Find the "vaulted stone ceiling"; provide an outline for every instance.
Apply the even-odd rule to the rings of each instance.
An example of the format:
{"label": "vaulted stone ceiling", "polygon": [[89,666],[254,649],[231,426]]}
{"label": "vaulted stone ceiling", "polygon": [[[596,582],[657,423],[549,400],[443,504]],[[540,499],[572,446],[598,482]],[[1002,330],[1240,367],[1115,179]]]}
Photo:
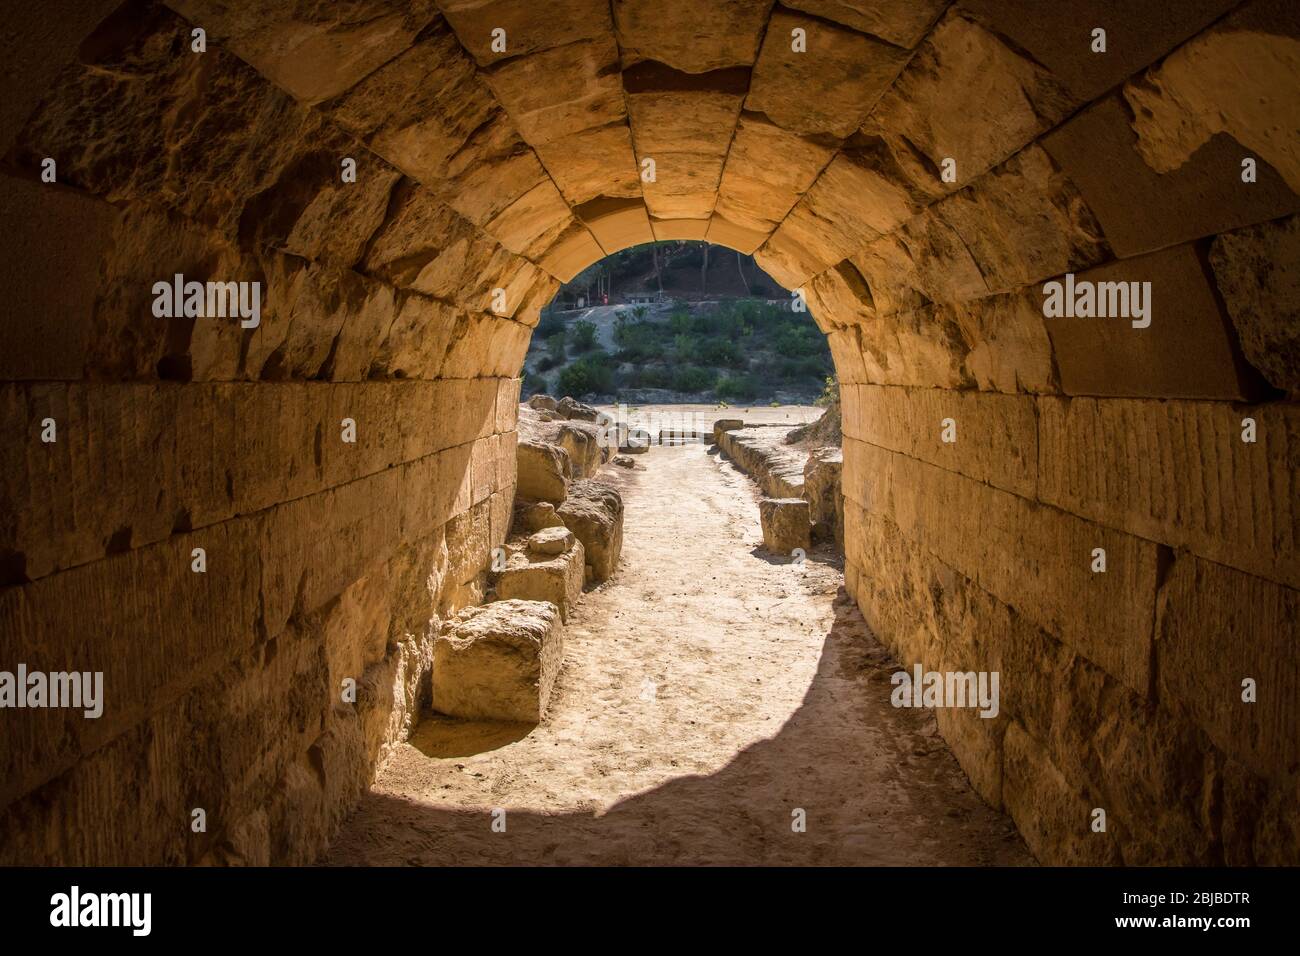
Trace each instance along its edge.
{"label": "vaulted stone ceiling", "polygon": [[[858,363],[862,349],[887,366],[913,360],[860,328],[870,316],[1014,292],[1053,275],[1159,249],[1221,227],[1195,220],[1207,200],[1237,200],[1230,181],[1194,164],[1176,182],[1161,182],[1163,213],[1146,209],[1144,181],[1183,165],[1199,143],[1224,130],[1275,168],[1251,197],[1257,210],[1288,212],[1300,183],[1300,156],[1277,135],[1274,113],[1212,78],[1250,71],[1265,88],[1288,70],[1285,4],[1222,0],[1188,0],[1169,7],[1106,1],[1049,5],[1035,0],[718,0],[556,0],[542,4],[504,0],[357,0],[327,4],[173,0],[170,5],[283,89],[424,188],[409,200],[434,231],[464,228],[432,211],[443,204],[539,271],[521,262],[507,281],[525,323],[561,282],[607,253],[654,239],[705,239],[749,253],[788,288],[803,287],[841,362]],[[1050,363],[1044,338],[1039,349],[1016,357],[1024,381],[1042,381]],[[1199,111],[1219,116],[1212,129],[1192,134]],[[1096,24],[1108,31],[1105,53],[1091,49]],[[1166,63],[1147,69],[1188,39],[1204,33]],[[1277,33],[1261,55],[1256,41]]]}

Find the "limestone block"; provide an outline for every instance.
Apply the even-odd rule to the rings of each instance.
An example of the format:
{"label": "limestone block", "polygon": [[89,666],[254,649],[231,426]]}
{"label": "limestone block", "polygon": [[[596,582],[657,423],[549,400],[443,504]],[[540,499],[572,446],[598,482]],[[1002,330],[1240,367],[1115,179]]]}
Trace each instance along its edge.
{"label": "limestone block", "polygon": [[621,0],[613,6],[615,25],[625,67],[645,60],[663,63],[686,73],[698,74],[730,67],[752,65],[770,6],[765,0],[724,0],[704,6],[690,0]]}
{"label": "limestone block", "polygon": [[621,121],[626,117],[621,75],[617,68],[619,56],[618,46],[611,35],[505,60],[485,74],[485,80],[499,101],[513,119],[524,139],[534,145],[561,140],[587,129]]}
{"label": "limestone block", "polygon": [[592,580],[597,582],[604,581],[612,575],[619,561],[623,540],[624,507],[621,496],[614,487],[596,480],[587,479],[573,482],[569,489],[569,495],[557,509],[558,516],[583,545]]}
{"label": "limestone block", "polygon": [[[548,552],[535,547],[531,538],[525,549],[512,556],[505,570],[498,575],[495,586],[498,600],[516,599],[549,602],[558,608],[562,620],[567,622],[574,607],[582,594],[586,566],[585,553],[581,544],[566,530],[569,540],[568,547],[558,552]],[[563,529],[545,529],[552,532]]]}
{"label": "limestone block", "polygon": [[569,482],[572,471],[567,452],[558,446],[524,440],[517,444],[518,493],[525,498],[557,504],[564,501],[569,491]]}
{"label": "limestone block", "polygon": [[817,139],[792,133],[756,114],[742,113],[737,125],[718,192],[717,213],[736,226],[766,233],[782,220],[831,159],[835,151]]}
{"label": "limestone block", "polygon": [[1277,170],[1294,193],[1300,193],[1300,152],[1293,137],[1295,96],[1300,90],[1295,68],[1295,47],[1300,34],[1300,13],[1287,0],[1264,0],[1244,6],[1187,42],[1139,80],[1125,85],[1123,93],[1133,108],[1139,150],[1150,167],[1162,173],[1180,167],[1214,135],[1222,131]]}
{"label": "limestone block", "polygon": [[[1167,707],[1202,728],[1222,751],[1262,776],[1273,780],[1294,767],[1300,755],[1295,729],[1300,720],[1300,653],[1297,649],[1296,623],[1300,618],[1300,592],[1189,555],[1177,557],[1161,592],[1156,635],[1158,696]],[[1243,680],[1255,681],[1255,703],[1244,702]]]}
{"label": "limestone block", "polygon": [[607,253],[655,240],[645,203],[636,199],[598,198],[586,203],[576,212]]}
{"label": "limestone block", "polygon": [[603,430],[594,424],[580,421],[571,421],[560,424],[557,439],[559,444],[569,455],[572,465],[574,478],[578,479],[592,477],[598,472],[600,467],[607,459],[607,448],[604,444]]}
{"label": "limestone block", "polygon": [[[548,6],[544,16],[539,16],[536,8],[509,0],[440,0],[439,6],[466,48],[481,66],[586,39],[608,35],[612,30],[609,6],[604,0],[557,0]],[[493,50],[493,29],[505,30],[507,43],[504,51]]]}
{"label": "limestone block", "polygon": [[[1034,400],[1027,396],[1012,396],[965,391],[901,388],[862,385],[853,387],[854,402],[850,416],[846,416],[845,431],[853,437],[968,476],[1032,500],[1036,497],[1038,460],[1037,420]],[[946,418],[954,423],[956,441],[949,443],[941,440]]]}
{"label": "limestone block", "polygon": [[815,534],[820,530],[837,543],[842,550],[844,543],[844,509],[841,488],[841,477],[843,462],[842,450],[836,448],[818,448],[811,452],[804,469],[804,493],[809,505],[809,516]]}
{"label": "limestone block", "polygon": [[[1102,668],[1140,696],[1148,695],[1158,550],[1154,543],[1045,507],[963,476],[845,436],[844,493],[874,514],[891,519],[909,538]],[[1090,569],[1095,547],[1107,551],[1107,570],[1098,574]]]}
{"label": "limestone block", "polygon": [[436,180],[451,174],[453,166],[466,160],[462,152],[474,133],[500,112],[489,89],[476,74],[475,66],[443,19],[434,20],[417,42],[372,72],[341,95],[321,105],[331,119],[415,180],[432,185]]}
{"label": "limestone block", "polygon": [[561,282],[567,282],[582,269],[603,257],[604,252],[585,226],[575,221],[561,234],[547,251],[538,258],[538,263]]}
{"label": "limestone block", "polygon": [[509,250],[518,255],[533,258],[541,255],[574,220],[567,202],[552,181],[548,178],[540,181],[491,219],[485,226],[485,230]]}
{"label": "limestone block", "polygon": [[1052,865],[1117,865],[1123,862],[1111,832],[1093,832],[1091,813],[1098,803],[1067,781],[1053,765],[1040,744],[1014,722],[1008,726],[1004,739],[1003,803],[1030,849],[1041,863]]}
{"label": "limestone block", "polygon": [[802,549],[806,552],[811,546],[810,539],[811,526],[808,502],[801,498],[785,498],[781,499],[763,498],[760,502],[760,519],[764,548],[775,554],[790,555],[797,549]]}
{"label": "limestone block", "polygon": [[556,410],[566,419],[588,422],[594,422],[598,420],[599,412],[593,406],[580,402],[569,396],[565,396],[557,402]]}
{"label": "limestone block", "polygon": [[[909,54],[903,49],[798,13],[777,9],[771,16],[760,53],[754,67],[746,109],[763,113],[781,128],[804,134],[829,134],[844,138],[856,130],[879,95],[890,85]],[[792,30],[805,30],[806,52],[794,52]]]}
{"label": "limestone block", "polygon": [[605,126],[587,129],[563,141],[541,144],[535,147],[541,161],[568,202],[575,207],[601,197],[641,199],[642,195],[637,160],[632,147],[631,132],[625,119]]}
{"label": "limestone block", "polygon": [[385,0],[363,0],[317,8],[287,1],[257,4],[221,3],[210,0],[169,0],[169,5],[186,18],[205,27],[212,38],[219,39],[268,78],[306,103],[316,103],[338,95],[403,51],[437,14],[432,0],[402,3]]}
{"label": "limestone block", "polygon": [[521,532],[531,535],[548,528],[564,528],[564,522],[557,513],[553,504],[549,502],[531,502],[521,501],[514,508],[514,527]]}
{"label": "limestone block", "polygon": [[563,659],[563,627],[558,609],[550,603],[507,599],[467,610],[459,621],[447,627],[436,641],[432,668],[433,708],[442,713],[467,719],[515,721],[537,723],[545,717],[551,691]]}
{"label": "limestone block", "polygon": [[1146,303],[1150,325],[1136,329],[1127,317],[1052,317],[1044,319],[1060,371],[1062,391],[1071,395],[1185,398],[1248,399],[1259,391],[1255,381],[1236,353],[1228,324],[1194,246],[1187,244],[1077,273],[1075,282],[1149,283],[1150,295]]}
{"label": "limestone block", "polygon": [[941,0],[822,0],[792,0],[787,6],[836,22],[901,47],[914,47],[930,27],[947,5]]}
{"label": "limestone block", "polygon": [[1069,271],[1077,271],[1105,260],[1109,251],[1097,220],[1076,189],[1041,147],[1033,144],[975,182],[971,187],[953,194],[935,206],[936,215],[953,230],[973,258],[989,292],[1015,292],[1030,283]]}
{"label": "limestone block", "polygon": [[1257,180],[1251,184],[1241,181],[1241,162],[1248,150],[1225,133],[1216,133],[1175,168],[1155,170],[1142,157],[1132,109],[1118,92],[1089,107],[1046,136],[1041,144],[1079,190],[1102,226],[1108,243],[1122,259],[1296,212],[1300,207],[1300,199],[1269,163],[1257,157]]}
{"label": "limestone block", "polygon": [[[872,112],[863,131],[886,137],[898,168],[887,177],[903,189],[918,190],[933,197],[967,186],[1066,115],[1073,104],[1053,75],[971,19],[956,13],[943,17],[918,48],[915,55]],[[939,174],[946,159],[955,160],[956,182],[944,184]]]}
{"label": "limestone block", "polygon": [[527,550],[548,555],[556,555],[564,553],[571,548],[575,540],[572,533],[566,528],[562,526],[551,526],[539,530],[530,535],[527,541]]}
{"label": "limestone block", "polygon": [[1218,236],[1210,248],[1210,259],[1216,284],[1223,297],[1246,359],[1275,387],[1295,394],[1300,393],[1300,329],[1294,317],[1300,313],[1300,282],[1293,264],[1300,260],[1300,217],[1291,217]]}
{"label": "limestone block", "polygon": [[[1072,400],[1041,400],[1038,406],[1040,498],[1062,509],[1179,549],[1189,549],[1211,560],[1290,587],[1300,587],[1300,477],[1300,410],[1286,403],[1246,407],[1207,402],[1103,400],[1077,398]],[[1256,420],[1256,443],[1243,443],[1241,421],[1248,416]]]}
{"label": "limestone block", "polygon": [[[1115,5],[1107,0],[1086,0],[1068,5],[1040,3],[1036,0],[959,0],[958,7],[984,24],[992,33],[1004,37],[1051,72],[1077,103],[1087,103],[1175,48],[1181,41],[1196,34],[1234,6],[1233,0],[1187,0],[1179,5],[1177,17],[1169,17],[1167,8],[1142,4]],[[1105,56],[1092,51],[1090,32],[1093,24],[1104,24],[1109,42]]]}

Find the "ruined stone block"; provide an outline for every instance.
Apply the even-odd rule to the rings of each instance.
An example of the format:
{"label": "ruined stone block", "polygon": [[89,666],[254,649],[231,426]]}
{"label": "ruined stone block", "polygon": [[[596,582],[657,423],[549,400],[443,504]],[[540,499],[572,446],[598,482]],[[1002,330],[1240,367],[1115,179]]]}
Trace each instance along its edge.
{"label": "ruined stone block", "polygon": [[435,643],[432,670],[432,705],[438,712],[467,719],[516,721],[536,723],[543,719],[563,657],[563,627],[557,607],[546,602],[506,600],[467,610],[460,620],[448,626]]}
{"label": "ruined stone block", "polygon": [[811,527],[808,502],[801,498],[787,498],[783,499],[763,498],[759,504],[759,509],[764,548],[776,554],[791,555],[797,548],[806,551],[810,548],[810,535]]}

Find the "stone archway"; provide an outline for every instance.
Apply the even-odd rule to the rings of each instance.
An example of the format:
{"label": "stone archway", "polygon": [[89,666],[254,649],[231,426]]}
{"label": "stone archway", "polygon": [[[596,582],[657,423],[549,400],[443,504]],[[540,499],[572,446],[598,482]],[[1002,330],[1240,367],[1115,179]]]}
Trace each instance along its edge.
{"label": "stone archway", "polygon": [[[539,309],[560,282],[609,252],[655,238],[704,238],[754,255],[782,285],[804,289],[834,354],[845,396],[848,586],[870,622],[901,658],[938,669],[1000,669],[1008,702],[997,722],[946,721],[943,733],[982,796],[1011,814],[1039,858],[1051,862],[1275,862],[1296,859],[1297,553],[1298,356],[1293,279],[1300,168],[1294,141],[1296,10],[1280,0],[1183,0],[1153,13],[1123,2],[731,0],[708,7],[689,0],[457,0],[326,4],[128,1],[78,5],[56,24],[20,24],[10,56],[24,76],[4,110],[7,318],[0,330],[7,456],[0,609],[8,660],[103,673],[110,695],[101,720],[28,710],[6,736],[0,822],[8,861],[197,862],[233,840],[272,860],[309,860],[410,719],[429,617],[477,600],[480,573],[512,500],[516,375]],[[262,283],[260,322],[153,318],[150,288],[174,276]],[[1151,322],[1043,315],[1044,282],[1150,282]],[[205,835],[153,821],[188,819],[200,793],[220,826]],[[333,687],[353,675],[364,689],[356,709],[333,706]],[[1105,835],[1088,826],[1094,808],[1108,810]],[[1258,682],[1258,701],[1243,705],[1242,680]]]}

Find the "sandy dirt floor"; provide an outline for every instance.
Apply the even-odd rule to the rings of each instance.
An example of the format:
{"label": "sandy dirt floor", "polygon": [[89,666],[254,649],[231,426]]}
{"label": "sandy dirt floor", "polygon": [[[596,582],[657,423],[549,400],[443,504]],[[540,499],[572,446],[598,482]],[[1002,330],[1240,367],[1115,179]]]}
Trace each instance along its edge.
{"label": "sandy dirt floor", "polygon": [[[614,578],[588,593],[565,631],[565,662],[545,721],[537,727],[425,718],[408,744],[396,752],[335,841],[327,865],[553,864],[791,864],[964,865],[1033,863],[1009,820],[979,800],[939,736],[931,713],[891,707],[889,675],[896,668],[844,594],[837,555],[815,551],[803,565],[762,552],[754,484],[705,444],[653,448],[637,458],[644,471],[609,467],[601,474],[621,487],[627,505],[623,564]],[[492,810],[505,809],[505,832],[493,832]],[[791,826],[802,810],[807,831]]]}

